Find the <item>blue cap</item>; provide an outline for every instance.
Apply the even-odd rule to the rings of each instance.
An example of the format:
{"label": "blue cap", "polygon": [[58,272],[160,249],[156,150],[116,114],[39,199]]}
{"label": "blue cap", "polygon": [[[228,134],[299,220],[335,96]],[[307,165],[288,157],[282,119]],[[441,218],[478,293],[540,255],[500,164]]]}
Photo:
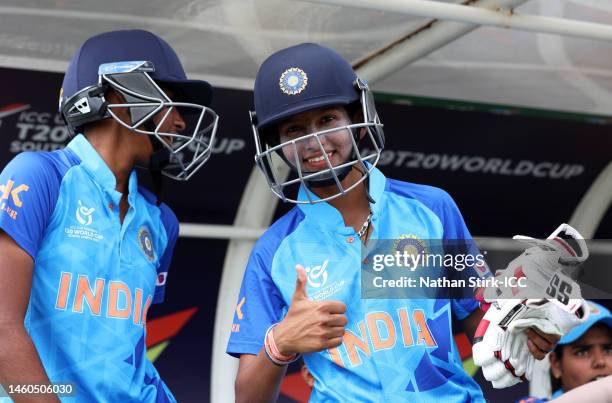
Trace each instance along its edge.
{"label": "blue cap", "polygon": [[612,329],[612,315],[609,310],[605,307],[592,301],[586,301],[590,309],[590,315],[587,321],[581,325],[577,326],[559,340],[558,344],[563,345],[572,343],[578,339],[596,323],[603,323]]}
{"label": "blue cap", "polygon": [[254,90],[254,101],[258,129],[278,122],[293,115],[312,109],[327,106],[349,104],[359,99],[359,93],[355,86],[356,74],[349,63],[345,59],[332,49],[314,43],[305,43],[281,50],[273,54],[265,60],[260,68],[255,81]]}
{"label": "blue cap", "polygon": [[152,62],[155,69],[150,75],[156,82],[165,84],[172,89],[179,92],[186,101],[202,105],[209,106],[212,98],[212,89],[209,83],[199,80],[191,80],[187,79],[185,72],[177,55],[167,42],[158,36],[150,32],[142,30],[122,30],[103,33],[89,38],[77,51],[71,60],[63,80],[61,98],[65,101],[84,88],[98,84],[98,70],[100,65],[107,63],[139,60]]}

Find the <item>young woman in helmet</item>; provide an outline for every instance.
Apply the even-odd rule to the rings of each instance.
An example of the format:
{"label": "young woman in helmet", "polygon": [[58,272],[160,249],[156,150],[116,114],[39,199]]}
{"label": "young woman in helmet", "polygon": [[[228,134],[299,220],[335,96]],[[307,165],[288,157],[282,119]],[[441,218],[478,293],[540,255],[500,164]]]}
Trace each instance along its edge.
{"label": "young woman in helmet", "polygon": [[[451,331],[452,315],[463,322],[471,335],[482,316],[474,299],[391,299],[383,293],[378,298],[363,299],[361,284],[362,246],[370,239],[391,239],[399,241],[398,248],[420,248],[423,240],[467,240],[472,239],[457,207],[449,195],[441,189],[388,179],[375,167],[384,144],[383,131],[367,84],[358,79],[350,65],[334,51],[316,44],[302,44],[279,51],[268,58],[260,68],[254,85],[255,113],[251,114],[257,154],[255,160],[266,176],[273,192],[284,201],[296,203],[296,207],[272,225],[255,246],[246,269],[239,297],[240,310],[235,316],[227,351],[241,360],[236,382],[236,401],[274,401],[287,364],[302,354],[315,380],[311,401],[484,401],[480,388],[464,370]],[[536,341],[542,350],[553,345],[543,338]],[[292,196],[287,189],[299,184],[298,196]],[[287,180],[286,167],[293,173]]]}
{"label": "young woman in helmet", "polygon": [[159,200],[159,186],[155,195],[138,185],[135,166],[149,168],[158,186],[162,174],[181,180],[187,180],[210,156],[210,141],[216,129],[217,116],[209,108],[212,87],[206,82],[187,79],[177,55],[165,41],[150,32],[132,30],[108,32],[89,38],[75,54],[64,77],[60,107],[73,138],[65,149],[52,152],[23,153],[14,158],[0,174],[0,298],[0,382],[17,402],[26,397],[11,385],[27,383],[37,385],[61,384],[36,397],[37,401],[57,401],[57,393],[85,402],[166,402],[174,398],[146,356],[145,339],[146,314],[151,304],[163,302],[166,279],[178,231],[178,220],[170,208]]}

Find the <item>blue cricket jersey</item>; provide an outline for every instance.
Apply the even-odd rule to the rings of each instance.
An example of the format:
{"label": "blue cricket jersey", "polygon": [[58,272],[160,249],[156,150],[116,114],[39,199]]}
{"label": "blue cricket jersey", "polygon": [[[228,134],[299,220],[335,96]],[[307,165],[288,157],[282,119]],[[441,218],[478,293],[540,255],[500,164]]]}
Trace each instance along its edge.
{"label": "blue cricket jersey", "polygon": [[[360,285],[361,243],[353,228],[346,227],[339,211],[326,202],[297,206],[271,226],[255,245],[245,272],[227,351],[231,355],[258,354],[263,344],[264,335],[269,326],[282,320],[287,311],[295,286],[296,277],[295,264],[303,264],[308,274],[307,295],[314,300],[339,300],[346,304],[348,322],[342,344],[336,348],[304,355],[304,360],[316,380],[310,401],[363,402],[399,401],[420,402],[484,402],[479,385],[464,371],[451,328],[451,314],[462,320],[479,306],[474,299],[362,299]],[[374,169],[369,179],[369,191],[376,203],[371,204],[373,231],[371,239],[401,239],[442,240],[471,239],[459,210],[449,195],[441,189],[387,179],[378,169]],[[305,200],[304,188],[299,197]]]}
{"label": "blue cricket jersey", "polygon": [[175,400],[146,356],[145,340],[147,311],[151,304],[163,301],[167,273],[178,234],[178,220],[166,205],[156,206],[155,198],[150,192],[138,187],[136,173],[132,172],[129,181],[129,209],[121,225],[118,207],[122,194],[116,191],[116,177],[85,137],[80,135],[72,140],[65,149],[52,152],[22,153],[15,157],[0,174],[0,226],[34,261],[31,294],[24,324],[38,352],[45,370],[52,382],[73,383],[76,389],[75,398],[63,398],[68,401],[99,402],[162,402]]}

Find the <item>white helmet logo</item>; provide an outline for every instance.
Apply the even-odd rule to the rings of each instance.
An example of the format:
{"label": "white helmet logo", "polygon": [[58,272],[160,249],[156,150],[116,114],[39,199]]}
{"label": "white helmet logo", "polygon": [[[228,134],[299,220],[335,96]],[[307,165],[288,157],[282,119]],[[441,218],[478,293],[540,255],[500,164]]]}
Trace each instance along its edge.
{"label": "white helmet logo", "polygon": [[88,99],[85,97],[77,101],[74,106],[76,107],[81,114],[87,114],[91,112],[90,105],[89,107]]}

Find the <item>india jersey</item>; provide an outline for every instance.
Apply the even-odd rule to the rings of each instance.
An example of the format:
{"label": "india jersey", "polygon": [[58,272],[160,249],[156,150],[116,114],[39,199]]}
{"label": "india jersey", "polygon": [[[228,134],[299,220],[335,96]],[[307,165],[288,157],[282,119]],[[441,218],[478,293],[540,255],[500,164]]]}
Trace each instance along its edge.
{"label": "india jersey", "polygon": [[[484,401],[480,388],[464,370],[451,330],[452,315],[462,320],[478,307],[475,299],[361,299],[361,243],[353,228],[346,227],[340,213],[328,203],[299,204],[274,224],[255,245],[244,276],[227,352],[235,356],[242,354],[258,354],[262,346],[265,333],[269,326],[282,320],[287,311],[295,286],[296,277],[295,264],[303,264],[308,275],[307,295],[314,300],[340,300],[346,304],[348,322],[342,344],[336,348],[304,355],[304,360],[316,380],[310,401],[357,401],[461,402]],[[370,239],[393,239],[450,240],[471,238],[458,209],[448,194],[437,188],[386,179],[379,170],[374,169],[370,178],[370,194],[376,202],[371,204],[373,232]],[[300,198],[306,197],[302,188]]]}
{"label": "india jersey", "polygon": [[51,152],[23,153],[14,158],[0,175],[0,227],[35,261],[30,299],[25,319],[25,327],[33,341],[47,374],[53,383],[74,383],[76,401],[135,402],[175,401],[146,355],[145,328],[147,312],[151,304],[163,301],[167,273],[178,231],[178,222],[171,210],[163,204],[158,207],[152,194],[138,187],[136,173],[132,172],[129,181],[129,209],[122,224],[118,213],[121,193],[117,192],[115,176],[84,136],[79,135],[63,150]]}

